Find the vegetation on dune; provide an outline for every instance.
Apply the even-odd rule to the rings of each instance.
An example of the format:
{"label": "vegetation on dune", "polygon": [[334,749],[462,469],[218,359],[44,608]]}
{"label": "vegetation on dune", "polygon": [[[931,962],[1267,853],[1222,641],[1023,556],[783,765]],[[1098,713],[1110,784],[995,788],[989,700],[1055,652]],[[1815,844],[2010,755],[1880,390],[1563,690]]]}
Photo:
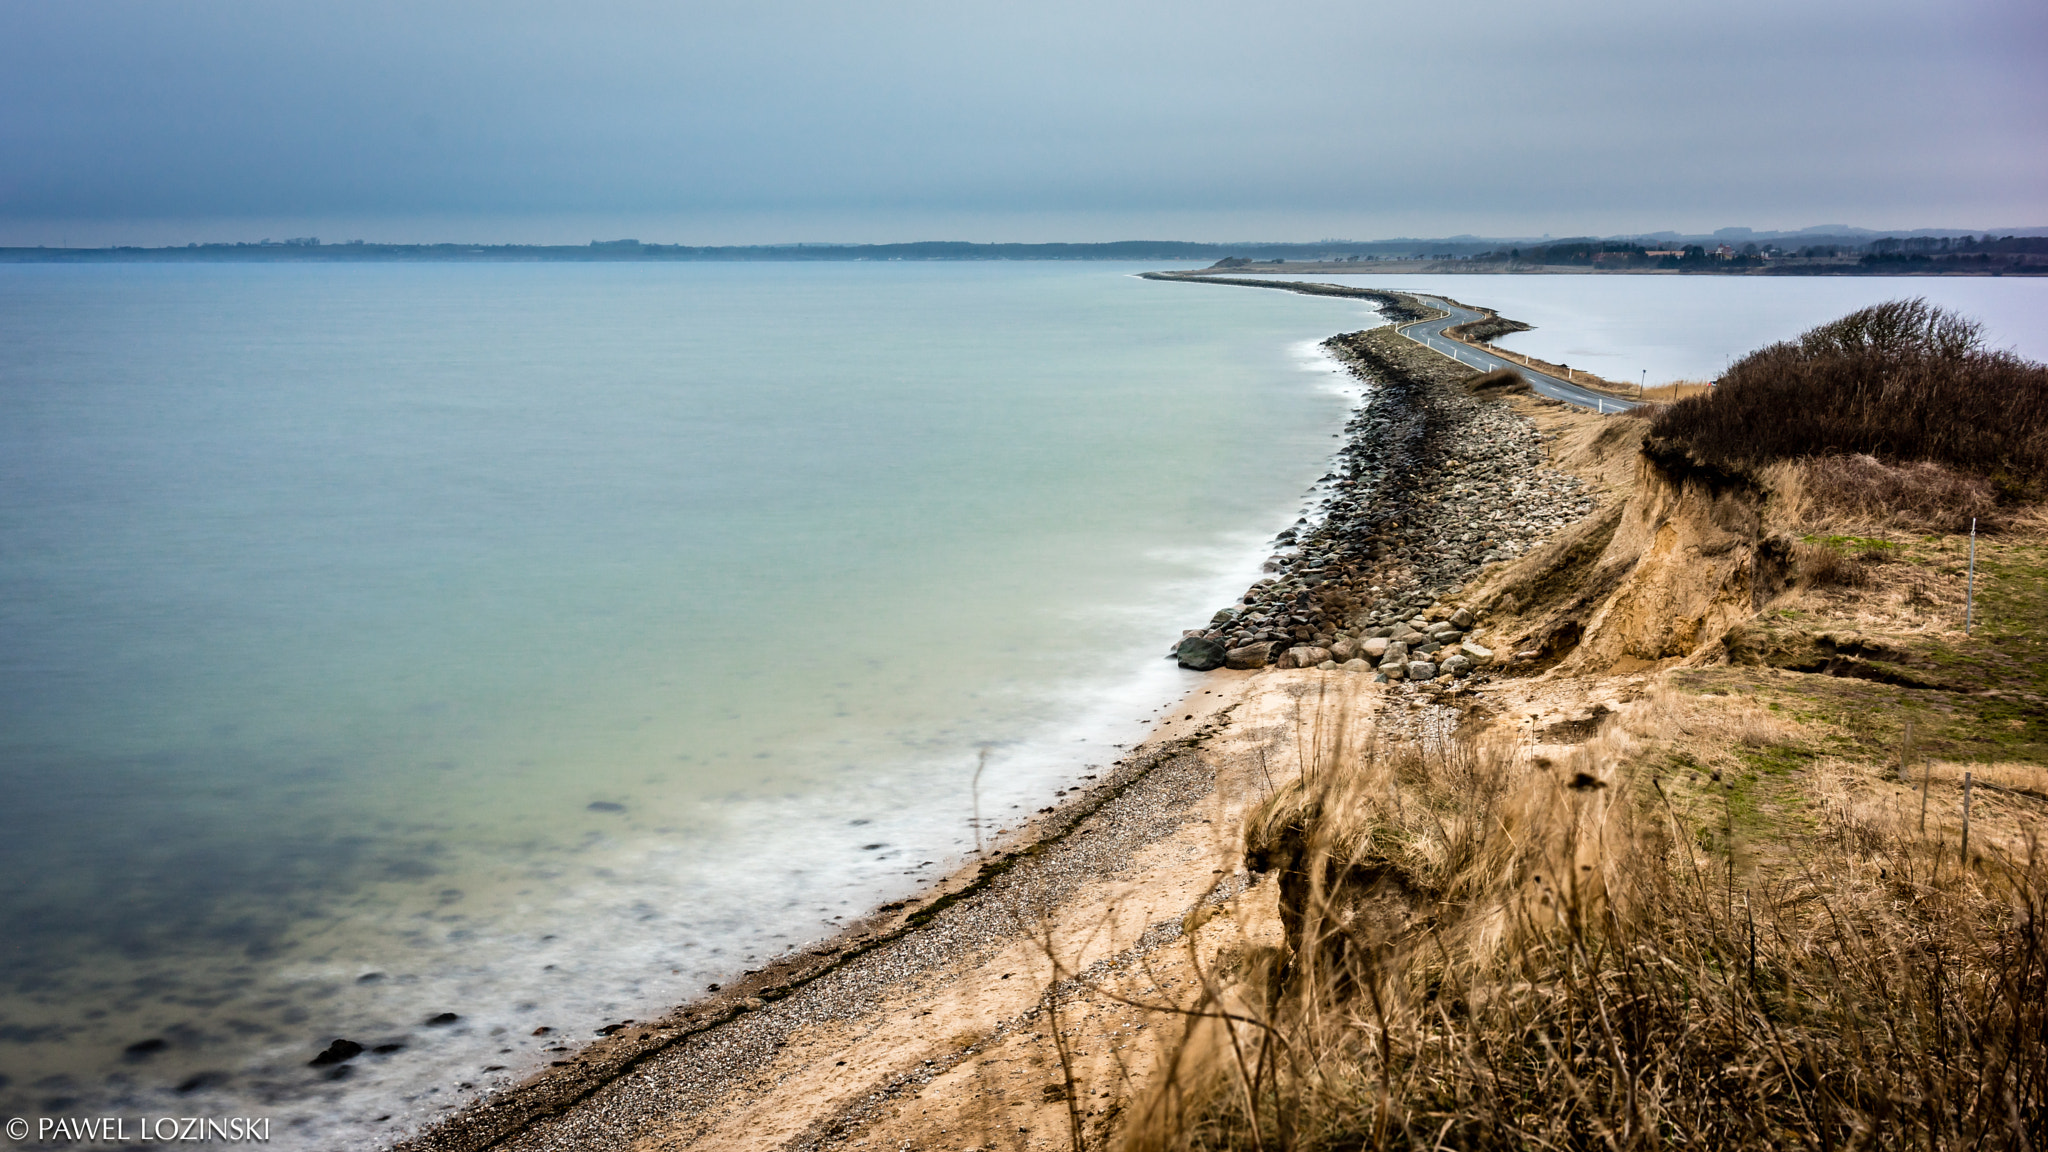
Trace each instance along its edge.
{"label": "vegetation on dune", "polygon": [[[1818,478],[1860,504],[1950,505],[1959,497],[2010,503],[2048,495],[2048,367],[1983,347],[1981,325],[1915,299],[1879,304],[1813,329],[1797,340],[1755,351],[1729,368],[1710,394],[1678,401],[1656,415],[1652,434],[1683,445],[1701,459],[1751,468],[1794,458],[1865,457],[1861,464],[1830,464]],[[1985,488],[1971,496],[1972,477]]]}
{"label": "vegetation on dune", "polygon": [[1736,765],[1708,776],[1691,754],[1669,751],[1693,719],[1653,701],[1629,730],[1554,761],[1526,748],[1452,741],[1436,747],[1332,753],[1306,778],[1278,792],[1249,823],[1247,858],[1275,873],[1288,948],[1243,951],[1213,1001],[1221,1016],[1194,1028],[1173,1066],[1191,1074],[1155,1088],[1126,1137],[1132,1152],[1172,1149],[2037,1147],[2048,1134],[2048,924],[2048,860],[1978,852],[1964,868],[1948,826],[1916,831],[1909,812],[1802,814],[1800,859],[1766,872],[1755,861],[1791,824],[1790,778],[1814,758],[1762,721],[1731,733]]}

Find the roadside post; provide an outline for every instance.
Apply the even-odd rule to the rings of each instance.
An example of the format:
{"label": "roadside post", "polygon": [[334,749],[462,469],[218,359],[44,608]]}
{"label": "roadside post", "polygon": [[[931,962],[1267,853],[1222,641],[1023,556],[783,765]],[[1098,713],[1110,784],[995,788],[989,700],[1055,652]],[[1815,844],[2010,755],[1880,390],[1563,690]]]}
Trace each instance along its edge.
{"label": "roadside post", "polygon": [[1974,605],[1974,574],[1977,527],[1977,518],[1972,518],[1969,553],[1968,578],[1966,588],[1966,636],[1970,633],[1973,627]]}

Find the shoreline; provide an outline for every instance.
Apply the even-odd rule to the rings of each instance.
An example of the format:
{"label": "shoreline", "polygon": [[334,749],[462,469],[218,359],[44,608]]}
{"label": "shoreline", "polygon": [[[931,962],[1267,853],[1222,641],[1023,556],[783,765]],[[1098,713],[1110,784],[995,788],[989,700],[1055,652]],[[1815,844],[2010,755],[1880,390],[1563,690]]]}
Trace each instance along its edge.
{"label": "shoreline", "polygon": [[[957,984],[978,970],[977,949],[1021,947],[1021,922],[993,928],[1021,899],[1061,909],[1116,908],[1086,895],[1132,867],[1156,846],[1218,831],[1225,793],[1246,788],[1253,741],[1261,773],[1284,756],[1284,721],[1259,736],[1233,713],[1271,715],[1278,699],[1298,690],[1324,676],[1312,670],[1276,674],[1245,669],[1210,672],[1114,766],[912,897],[880,905],[830,938],[774,960],[709,997],[675,1007],[656,1021],[608,1025],[603,1036],[509,1089],[493,1093],[392,1146],[395,1151],[624,1146],[660,1126],[735,1113],[788,1059],[786,1050],[877,1016],[929,983]],[[1285,639],[1296,648],[1350,640],[1356,648],[1452,595],[1488,562],[1521,554],[1557,527],[1517,524],[1510,552],[1443,548],[1425,537],[1446,531],[1504,471],[1540,472],[1541,440],[1528,420],[1494,399],[1469,397],[1455,386],[1469,372],[1382,327],[1331,338],[1323,346],[1368,387],[1316,492],[1319,516],[1282,531],[1270,572],[1238,601],[1247,627],[1256,608],[1288,605]],[[1330,677],[1335,691],[1411,692],[1424,707],[1467,699],[1488,681],[1484,671],[1395,689],[1410,668],[1390,664],[1371,675]],[[1024,981],[1003,987],[997,1031],[1042,1010],[1039,985]],[[1080,878],[1047,879],[1090,841],[1116,841]],[[1345,290],[1337,294],[1374,297],[1417,320],[1433,311],[1400,294]],[[1245,878],[1234,868],[1203,873],[1201,902]],[[1118,952],[1169,932],[1148,919]],[[1494,464],[1460,458],[1485,455],[1474,436],[1484,433],[1500,451]],[[1231,844],[1191,845],[1220,860],[1235,851]],[[693,1145],[707,1130],[661,1143],[663,1147]],[[1515,444],[1501,442],[1516,420],[1527,426]],[[961,925],[977,926],[974,947],[960,940]],[[918,1076],[897,1067],[886,1079],[895,1084]],[[650,1083],[684,1086],[652,1096]],[[805,1148],[833,1142],[822,1129]],[[1196,824],[1203,804],[1216,814]]]}

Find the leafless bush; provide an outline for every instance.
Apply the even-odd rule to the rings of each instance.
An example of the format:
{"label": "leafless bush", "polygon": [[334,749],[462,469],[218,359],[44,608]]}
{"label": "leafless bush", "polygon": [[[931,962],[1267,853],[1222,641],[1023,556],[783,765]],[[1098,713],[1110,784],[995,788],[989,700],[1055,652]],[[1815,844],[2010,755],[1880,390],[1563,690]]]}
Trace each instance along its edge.
{"label": "leafless bush", "polygon": [[1866,565],[1861,559],[1849,557],[1828,544],[1800,544],[1795,547],[1795,560],[1800,575],[1816,586],[1863,587],[1870,583],[1870,574]]}
{"label": "leafless bush", "polygon": [[1892,462],[1930,461],[1984,478],[2003,502],[2040,498],[2048,471],[2048,367],[1982,348],[1978,324],[1915,299],[1876,305],[1814,329],[1793,343],[1782,343],[1754,352],[1730,367],[1709,394],[1679,401],[1659,411],[1652,434],[1684,442],[1703,458],[1750,466],[1803,457],[1873,456]]}

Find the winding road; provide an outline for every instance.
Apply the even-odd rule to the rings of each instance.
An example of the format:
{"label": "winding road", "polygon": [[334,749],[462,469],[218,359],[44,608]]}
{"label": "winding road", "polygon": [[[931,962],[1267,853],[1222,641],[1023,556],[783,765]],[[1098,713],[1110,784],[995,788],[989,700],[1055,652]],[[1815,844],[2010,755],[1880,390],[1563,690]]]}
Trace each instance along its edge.
{"label": "winding road", "polygon": [[1522,376],[1538,394],[1602,413],[1625,411],[1637,406],[1636,402],[1616,398],[1537,371],[1503,357],[1446,338],[1443,334],[1445,328],[1484,319],[1483,313],[1456,305],[1441,297],[1411,294],[1433,307],[1449,313],[1445,317],[1399,325],[1396,330],[1421,344],[1473,368],[1484,371],[1508,369]]}

